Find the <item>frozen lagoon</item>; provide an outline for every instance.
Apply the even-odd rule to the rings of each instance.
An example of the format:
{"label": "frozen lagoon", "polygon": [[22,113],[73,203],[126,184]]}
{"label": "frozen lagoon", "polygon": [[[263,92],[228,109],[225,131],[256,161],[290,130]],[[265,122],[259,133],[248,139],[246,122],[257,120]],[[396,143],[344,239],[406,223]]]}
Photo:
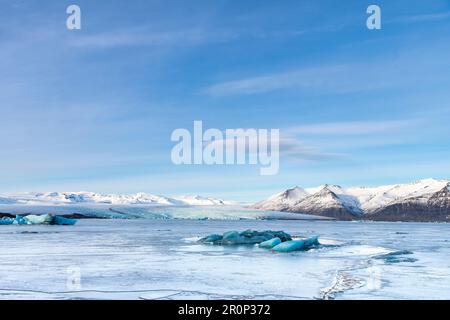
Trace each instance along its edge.
{"label": "frozen lagoon", "polygon": [[[80,220],[76,226],[1,226],[0,233],[3,245],[0,254],[0,299],[328,299],[450,299],[450,228],[448,224],[426,223],[348,222],[304,220],[242,220],[120,219],[106,220]],[[320,241],[331,245],[305,252],[275,253],[253,246],[219,246],[199,244],[197,240],[202,236],[232,230],[242,231],[247,229],[262,230],[283,230],[295,236],[321,235]],[[405,250],[413,253],[394,255],[395,260],[383,255]],[[74,269],[80,276],[80,287],[72,282]]]}

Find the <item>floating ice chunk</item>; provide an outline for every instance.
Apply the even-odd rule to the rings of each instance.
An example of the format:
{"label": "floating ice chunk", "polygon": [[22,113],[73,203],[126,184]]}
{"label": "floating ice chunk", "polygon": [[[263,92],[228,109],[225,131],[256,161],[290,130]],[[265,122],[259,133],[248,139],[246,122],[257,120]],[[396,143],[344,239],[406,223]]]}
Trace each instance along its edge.
{"label": "floating ice chunk", "polygon": [[54,216],[50,214],[45,214],[41,215],[30,215],[24,216],[18,215],[14,218],[7,217],[3,217],[0,221],[0,225],[9,225],[13,224],[20,225],[38,225],[42,224],[63,225],[74,225],[77,221],[76,219],[72,219],[61,216]]}
{"label": "floating ice chunk", "polygon": [[223,240],[227,240],[228,242],[228,240],[232,241],[239,238],[240,234],[236,231],[229,231],[224,233],[222,238]]}
{"label": "floating ice chunk", "polygon": [[409,257],[405,257],[405,255],[411,255],[414,253],[408,250],[399,250],[401,251],[397,251],[381,255],[376,256],[375,259],[383,259],[386,263],[390,264],[395,263],[407,262],[412,263],[417,261],[417,259],[415,258]]}
{"label": "floating ice chunk", "polygon": [[31,222],[30,222],[23,217],[19,215],[16,215],[15,220],[14,218],[13,224],[24,225],[31,224]]}
{"label": "floating ice chunk", "polygon": [[222,240],[224,236],[216,234],[212,234],[210,235],[199,240],[199,241],[208,243],[212,243],[216,241]]}
{"label": "floating ice chunk", "polygon": [[305,240],[293,240],[289,241],[283,242],[279,244],[272,248],[273,251],[278,252],[286,252],[299,251],[305,249]]}
{"label": "floating ice chunk", "polygon": [[51,224],[53,221],[53,216],[49,214],[46,214],[42,215],[28,215],[23,218],[28,221],[31,224]]}
{"label": "floating ice chunk", "polygon": [[318,238],[319,240],[319,236],[317,235],[315,236],[313,236],[305,240],[305,247],[308,248],[313,247],[311,246],[316,246],[320,244]]}
{"label": "floating ice chunk", "polygon": [[278,237],[282,241],[287,241],[292,239],[290,235],[281,231],[271,231],[269,230],[260,232],[252,230],[247,230],[242,232],[232,231],[225,232],[222,236],[215,234],[210,235],[199,240],[199,242],[206,243],[210,243],[220,245],[227,245],[258,244],[271,239]]}
{"label": "floating ice chunk", "polygon": [[265,241],[259,244],[259,247],[262,248],[267,249],[271,249],[281,243],[281,239],[277,237],[274,238],[266,241]]}
{"label": "floating ice chunk", "polygon": [[0,225],[10,225],[14,223],[15,219],[7,217],[2,217],[4,218],[0,219]]}
{"label": "floating ice chunk", "polygon": [[52,223],[56,225],[75,225],[77,221],[76,219],[64,218],[66,217],[59,216],[55,216]]}
{"label": "floating ice chunk", "polygon": [[283,242],[272,248],[272,250],[276,251],[277,252],[289,252],[296,251],[307,250],[315,246],[319,245],[319,241],[318,240],[319,236],[313,236],[311,237],[306,239],[300,240],[295,240]]}

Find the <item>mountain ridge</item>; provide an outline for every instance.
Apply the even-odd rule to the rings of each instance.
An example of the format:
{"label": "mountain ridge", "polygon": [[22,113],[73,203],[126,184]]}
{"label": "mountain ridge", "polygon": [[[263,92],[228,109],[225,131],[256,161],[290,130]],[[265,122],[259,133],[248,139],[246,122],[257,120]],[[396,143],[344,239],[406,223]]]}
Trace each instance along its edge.
{"label": "mountain ridge", "polygon": [[146,193],[124,194],[104,194],[82,191],[77,192],[30,192],[11,194],[4,194],[0,195],[0,204],[44,205],[84,204],[128,205],[169,205],[173,206],[180,205],[194,205],[198,206],[215,205],[233,205],[237,203],[210,197],[206,197],[198,195],[192,196],[182,196],[168,197]]}
{"label": "mountain ridge", "polygon": [[324,185],[314,188],[305,188],[295,187],[274,195],[265,200],[255,203],[251,207],[256,209],[291,212],[325,216],[343,220],[357,220],[362,219],[396,221],[450,221],[450,180],[423,179],[409,184],[399,184],[374,187],[357,187],[343,188],[337,185]]}

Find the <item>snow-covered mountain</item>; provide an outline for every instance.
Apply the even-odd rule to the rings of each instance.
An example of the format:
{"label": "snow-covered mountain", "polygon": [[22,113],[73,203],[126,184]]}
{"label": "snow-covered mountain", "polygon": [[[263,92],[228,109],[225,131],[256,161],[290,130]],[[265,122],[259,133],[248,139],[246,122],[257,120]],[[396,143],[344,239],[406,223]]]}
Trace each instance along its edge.
{"label": "snow-covered mountain", "polygon": [[360,218],[378,220],[401,220],[424,221],[450,221],[450,180],[425,179],[409,184],[402,184],[373,187],[361,187],[345,188],[335,185],[324,185],[314,188],[303,189],[296,187],[274,195],[266,200],[256,203],[251,207],[259,209],[294,212],[325,216],[348,220]]}
{"label": "snow-covered mountain", "polygon": [[193,196],[180,196],[174,197],[175,200],[189,205],[195,205],[199,206],[210,205],[238,205],[238,203],[233,201],[227,201],[220,199],[209,197],[205,197],[197,195]]}
{"label": "snow-covered mountain", "polygon": [[0,195],[0,204],[13,204],[36,205],[50,205],[73,204],[98,204],[121,205],[148,205],[152,204],[157,205],[193,205],[197,206],[214,205],[233,205],[237,203],[214,198],[198,196],[167,197],[144,193],[128,194],[101,194],[90,192],[57,192],[39,193],[29,192],[16,194]]}

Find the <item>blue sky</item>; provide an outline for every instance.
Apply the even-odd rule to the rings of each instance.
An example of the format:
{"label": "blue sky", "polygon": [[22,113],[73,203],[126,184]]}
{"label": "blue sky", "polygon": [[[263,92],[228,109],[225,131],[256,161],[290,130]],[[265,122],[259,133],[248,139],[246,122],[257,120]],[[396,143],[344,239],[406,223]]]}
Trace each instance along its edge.
{"label": "blue sky", "polygon": [[[0,162],[0,192],[59,190],[132,193],[140,191],[166,195],[200,194],[247,201],[257,200],[294,185],[308,187],[331,182],[345,186],[408,182],[423,178],[449,178],[450,154],[450,3],[444,0],[412,1],[210,1],[46,1],[0,1],[0,133],[2,144]],[[279,175],[259,176],[259,166],[174,166],[170,160],[171,132],[177,128],[192,128],[194,120],[202,120],[206,128],[279,128],[287,144],[282,152]],[[371,31],[366,28],[366,7],[376,3],[382,8],[382,30]],[[80,5],[82,13],[82,30],[66,30],[66,7],[71,4]]]}

